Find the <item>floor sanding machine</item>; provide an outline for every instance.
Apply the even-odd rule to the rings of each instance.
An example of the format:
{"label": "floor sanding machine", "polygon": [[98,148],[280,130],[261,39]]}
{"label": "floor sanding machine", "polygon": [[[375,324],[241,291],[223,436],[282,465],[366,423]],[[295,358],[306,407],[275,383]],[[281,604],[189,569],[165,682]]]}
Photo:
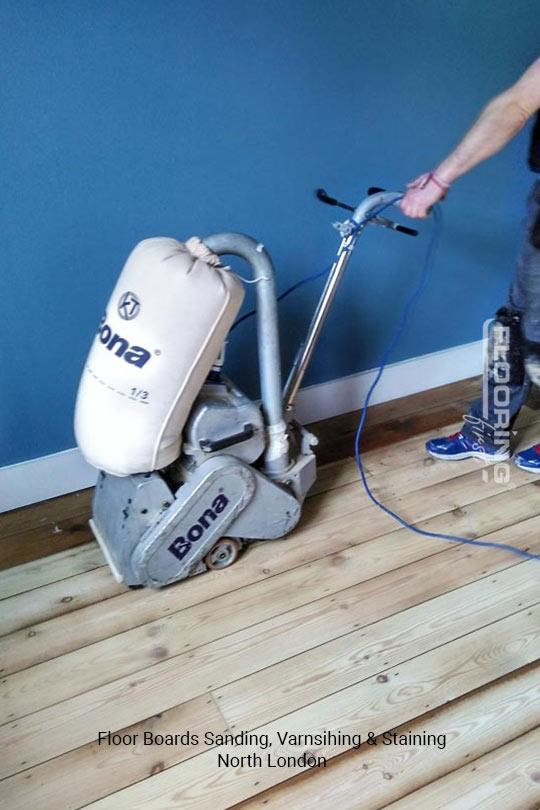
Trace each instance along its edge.
{"label": "floor sanding machine", "polygon": [[[299,522],[304,497],[316,479],[315,437],[294,419],[294,402],[341,279],[358,238],[369,223],[416,235],[414,230],[395,223],[380,214],[402,197],[399,193],[373,189],[357,207],[349,206],[318,190],[319,200],[351,210],[350,218],[335,224],[341,241],[304,341],[300,345],[283,392],[281,378],[276,284],[273,263],[262,243],[240,233],[220,233],[201,239],[148,238],[137,245],[128,258],[107,305],[83,371],[76,403],[75,430],[78,444],[86,460],[100,470],[93,499],[92,530],[116,579],[131,587],[160,587],[212,569],[229,567],[248,543],[285,537]],[[248,399],[223,372],[223,348],[244,299],[243,280],[221,261],[224,256],[242,257],[251,268],[256,300],[257,338],[261,403]]]}

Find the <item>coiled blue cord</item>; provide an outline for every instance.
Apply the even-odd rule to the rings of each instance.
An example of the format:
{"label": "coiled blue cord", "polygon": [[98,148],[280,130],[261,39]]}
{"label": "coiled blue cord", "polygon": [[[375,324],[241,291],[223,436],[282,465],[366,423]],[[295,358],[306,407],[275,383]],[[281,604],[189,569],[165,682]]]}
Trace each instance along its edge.
{"label": "coiled blue cord", "polygon": [[439,206],[435,206],[433,210],[434,226],[420,277],[416,286],[407,300],[401,314],[399,321],[379,363],[376,375],[369,389],[364,402],[355,438],[355,457],[365,491],[372,502],[401,525],[415,533],[424,536],[474,546],[479,546],[504,550],[530,560],[540,561],[540,555],[519,548],[509,544],[478,540],[421,529],[410,523],[381,502],[371,491],[365,472],[362,459],[361,444],[368,408],[373,394],[381,378],[392,352],[398,343],[406,327],[413,308],[428,282],[433,266],[440,237],[442,222],[442,216]]}

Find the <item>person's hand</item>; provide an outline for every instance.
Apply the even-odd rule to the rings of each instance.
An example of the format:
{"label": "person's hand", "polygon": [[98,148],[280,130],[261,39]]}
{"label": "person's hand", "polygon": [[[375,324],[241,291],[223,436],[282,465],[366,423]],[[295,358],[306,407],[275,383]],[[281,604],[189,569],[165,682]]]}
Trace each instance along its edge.
{"label": "person's hand", "polygon": [[446,196],[449,186],[431,173],[426,173],[421,175],[407,185],[407,191],[405,195],[398,204],[404,213],[411,218],[425,218],[429,215],[431,207]]}

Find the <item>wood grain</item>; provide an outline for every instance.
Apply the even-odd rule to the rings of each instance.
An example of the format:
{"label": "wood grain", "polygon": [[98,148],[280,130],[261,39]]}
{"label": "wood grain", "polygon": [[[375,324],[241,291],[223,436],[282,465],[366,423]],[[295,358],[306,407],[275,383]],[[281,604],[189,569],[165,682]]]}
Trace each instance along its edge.
{"label": "wood grain", "polygon": [[[121,730],[121,734],[138,735],[133,745],[108,746],[95,741],[15,775],[2,782],[2,796],[10,810],[25,810],[37,806],[42,810],[74,810],[100,798],[156,774],[205,750],[203,738],[206,732],[225,733],[225,723],[210,695],[203,695],[195,699]],[[199,743],[174,746],[144,745],[144,732],[166,735],[183,733],[187,728]]]}
{"label": "wood grain", "polygon": [[[413,720],[428,710],[438,708],[455,699],[537,659],[540,653],[540,608],[536,607],[508,617],[387,671],[383,679],[379,675],[351,686],[262,727],[257,731],[268,733],[275,755],[301,753],[306,747],[281,746],[277,732],[321,733],[325,730],[346,733],[373,732],[376,736],[391,728]],[[143,807],[148,810],[179,806],[197,810],[211,806],[217,810],[230,807],[294,775],[304,769],[298,766],[252,771],[248,768],[217,769],[216,750],[211,749],[138,784],[89,805],[94,810],[130,810],[134,807]],[[343,748],[333,745],[315,747],[316,755],[330,758],[341,752]],[[250,749],[229,748],[229,753],[239,755]]]}
{"label": "wood grain", "polygon": [[[235,567],[188,580],[160,591],[127,591],[115,585],[95,543],[87,543],[77,521],[87,517],[90,492],[6,514],[0,518],[0,559],[12,566],[0,576],[1,622],[0,732],[2,793],[10,807],[145,809],[247,807],[357,807],[360,795],[363,807],[537,808],[537,771],[529,754],[539,722],[540,599],[537,562],[526,562],[502,549],[455,545],[410,533],[374,507],[360,489],[353,460],[343,460],[320,469],[318,482],[306,503],[302,524],[284,542],[256,543]],[[379,497],[422,529],[517,545],[540,553],[539,481],[508,464],[510,478],[504,485],[477,462],[441,463],[426,457],[423,445],[436,426],[448,433],[477,382],[382,405],[372,409],[364,459],[371,487]],[[415,745],[349,748],[331,743],[314,748],[329,759],[327,769],[217,767],[217,750],[201,744],[163,748],[134,744],[106,749],[95,742],[99,731],[178,733],[185,725],[199,731],[254,728],[268,733],[278,754],[277,731],[370,731],[379,736],[388,730],[441,729],[450,732],[446,750]],[[357,415],[344,415],[325,427],[329,454],[349,444]],[[539,410],[523,409],[517,443],[532,444],[540,432]],[[56,536],[66,544],[58,554],[39,557]],[[242,754],[253,750],[224,748],[221,753]],[[70,533],[85,540],[71,549]]]}
{"label": "wood grain", "polygon": [[449,775],[391,805],[392,810],[431,810],[435,807],[444,807],[450,810],[475,810],[480,807],[487,810],[536,810],[540,805],[540,772],[539,768],[540,728],[536,728],[496,750],[485,755],[470,765],[465,766]]}
{"label": "wood grain", "polygon": [[[390,745],[379,736],[376,745],[363,745],[331,760],[327,768],[309,770],[236,806],[234,810],[283,810],[316,807],[326,810],[357,810],[360,795],[362,810],[381,810],[397,800],[454,771],[534,728],[540,720],[540,668],[537,663],[505,677],[485,687],[468,694],[452,703],[393,730],[396,734],[431,735],[438,739],[445,734],[443,746],[418,744]],[[438,806],[434,802],[429,810]]]}

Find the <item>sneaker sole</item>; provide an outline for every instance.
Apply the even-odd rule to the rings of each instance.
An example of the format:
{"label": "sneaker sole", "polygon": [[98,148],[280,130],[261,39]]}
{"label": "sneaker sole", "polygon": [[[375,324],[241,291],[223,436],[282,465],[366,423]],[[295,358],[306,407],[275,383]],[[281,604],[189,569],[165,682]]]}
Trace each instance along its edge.
{"label": "sneaker sole", "polygon": [[517,459],[514,459],[514,463],[518,468],[523,470],[532,474],[540,475],[540,468],[532,468],[520,463]]}
{"label": "sneaker sole", "polygon": [[[493,455],[480,451],[471,451],[450,455],[435,452],[426,448],[427,452],[433,457],[441,460],[454,461],[464,460],[470,458],[476,458],[491,463],[497,463],[510,460],[511,456],[509,453],[502,453],[497,455]],[[540,474],[540,469],[536,471]]]}

